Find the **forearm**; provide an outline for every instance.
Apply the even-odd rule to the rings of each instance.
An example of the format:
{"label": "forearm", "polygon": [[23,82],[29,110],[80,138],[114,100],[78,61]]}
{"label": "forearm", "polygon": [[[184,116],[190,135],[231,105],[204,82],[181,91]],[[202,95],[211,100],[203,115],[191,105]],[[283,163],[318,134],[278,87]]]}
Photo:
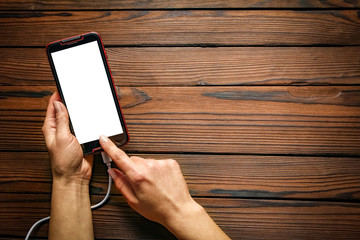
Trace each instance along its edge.
{"label": "forearm", "polygon": [[175,218],[171,219],[165,224],[169,231],[170,231],[180,240],[231,240],[217,225],[206,212],[205,209],[196,203],[189,206],[178,214],[177,213]]}
{"label": "forearm", "polygon": [[51,207],[49,234],[49,239],[53,240],[68,239],[94,239],[91,208],[89,194],[89,186],[87,181],[81,182],[70,182],[58,180],[53,180]]}

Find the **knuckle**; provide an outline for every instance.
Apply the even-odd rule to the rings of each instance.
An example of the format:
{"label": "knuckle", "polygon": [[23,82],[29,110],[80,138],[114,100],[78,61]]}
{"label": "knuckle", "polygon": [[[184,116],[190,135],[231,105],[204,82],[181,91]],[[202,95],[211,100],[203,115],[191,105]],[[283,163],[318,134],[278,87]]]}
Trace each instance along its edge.
{"label": "knuckle", "polygon": [[114,157],[117,159],[122,159],[123,157],[123,155],[121,151],[115,147],[111,147],[110,151],[112,152]]}
{"label": "knuckle", "polygon": [[168,165],[172,168],[179,169],[177,168],[181,168],[180,167],[177,161],[173,159],[168,159],[170,160],[167,160]]}
{"label": "knuckle", "polygon": [[129,159],[133,162],[136,163],[140,163],[140,164],[144,162],[145,158],[144,160],[142,157],[135,156],[131,156]]}
{"label": "knuckle", "polygon": [[135,156],[131,156],[130,159],[134,161],[136,161],[142,158]]}
{"label": "knuckle", "polygon": [[154,159],[154,161],[152,160],[147,161],[145,163],[146,167],[150,170],[152,170],[156,168],[158,164],[157,163]]}
{"label": "knuckle", "polygon": [[142,183],[146,181],[146,178],[144,173],[140,171],[137,172],[132,174],[132,180],[134,184],[138,186],[142,184]]}

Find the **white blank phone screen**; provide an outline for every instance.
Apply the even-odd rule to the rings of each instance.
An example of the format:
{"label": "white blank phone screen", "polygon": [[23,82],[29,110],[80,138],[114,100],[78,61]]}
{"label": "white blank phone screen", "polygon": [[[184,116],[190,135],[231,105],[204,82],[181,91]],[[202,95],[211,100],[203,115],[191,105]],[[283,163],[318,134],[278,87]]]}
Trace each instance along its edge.
{"label": "white blank phone screen", "polygon": [[64,97],[75,134],[80,144],[96,140],[98,140],[100,135],[111,136],[123,133],[123,130],[120,121],[107,76],[105,68],[97,41],[93,41],[88,43],[52,53],[51,54]]}

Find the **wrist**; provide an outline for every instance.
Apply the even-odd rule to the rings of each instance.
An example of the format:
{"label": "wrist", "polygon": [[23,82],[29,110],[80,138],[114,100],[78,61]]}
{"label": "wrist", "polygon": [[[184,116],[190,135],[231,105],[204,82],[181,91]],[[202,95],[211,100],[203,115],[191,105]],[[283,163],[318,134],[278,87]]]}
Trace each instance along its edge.
{"label": "wrist", "polygon": [[89,189],[89,180],[63,178],[53,177],[51,204],[51,208],[49,232],[49,239],[94,239],[93,234],[93,230]]}
{"label": "wrist", "polygon": [[207,215],[207,214],[204,208],[192,199],[192,201],[186,204],[180,208],[178,212],[174,212],[171,216],[166,219],[164,224],[163,225],[171,232],[176,236],[178,237],[178,233],[187,229],[193,224],[194,224],[191,220],[197,219],[204,214]]}
{"label": "wrist", "polygon": [[53,184],[52,182],[53,187],[53,191],[56,190],[67,191],[86,192],[84,193],[89,192],[89,183],[90,181],[86,179],[84,179],[73,177],[53,177]]}
{"label": "wrist", "polygon": [[169,219],[169,220],[164,226],[171,232],[175,235],[177,239],[182,240],[184,239],[189,240],[197,239],[195,240],[207,240],[211,239],[222,240],[231,240],[217,225],[206,212],[205,209],[194,201],[194,204],[192,204],[186,208],[183,208],[183,211],[179,212],[179,214],[173,215],[174,217]]}

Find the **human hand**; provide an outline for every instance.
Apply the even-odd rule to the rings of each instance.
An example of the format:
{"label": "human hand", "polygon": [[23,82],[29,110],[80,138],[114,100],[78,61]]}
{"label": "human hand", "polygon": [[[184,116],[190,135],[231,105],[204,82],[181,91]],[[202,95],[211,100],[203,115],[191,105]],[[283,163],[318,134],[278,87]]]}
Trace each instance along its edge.
{"label": "human hand", "polygon": [[83,184],[88,184],[90,180],[92,171],[93,155],[88,155],[85,159],[83,156],[83,152],[81,147],[75,136],[70,132],[69,125],[69,119],[66,107],[60,102],[61,100],[58,92],[55,92],[50,98],[45,119],[42,130],[49,153],[51,161],[52,172],[54,180],[64,180],[67,182],[77,182]]}
{"label": "human hand", "polygon": [[148,219],[159,223],[163,225],[179,239],[194,240],[228,240],[230,239],[216,224],[201,206],[194,201],[190,195],[179,165],[176,161],[171,159],[163,160],[146,159],[139,157],[128,157],[125,152],[116,147],[114,143],[105,136],[100,136],[100,143],[103,148],[121,170],[113,169],[107,170],[114,180],[116,186],[121,192],[127,200],[128,204],[136,211]]}
{"label": "human hand", "polygon": [[180,217],[185,218],[187,214],[195,212],[203,208],[195,202],[190,195],[179,165],[176,161],[171,159],[163,160],[146,159],[134,156],[129,158],[125,152],[117,148],[115,144],[108,138],[101,136],[100,141],[101,146],[109,155],[120,169],[121,171],[113,168],[108,171],[112,177],[116,186],[124,196],[131,207],[140,214],[149,219],[168,227]]}

